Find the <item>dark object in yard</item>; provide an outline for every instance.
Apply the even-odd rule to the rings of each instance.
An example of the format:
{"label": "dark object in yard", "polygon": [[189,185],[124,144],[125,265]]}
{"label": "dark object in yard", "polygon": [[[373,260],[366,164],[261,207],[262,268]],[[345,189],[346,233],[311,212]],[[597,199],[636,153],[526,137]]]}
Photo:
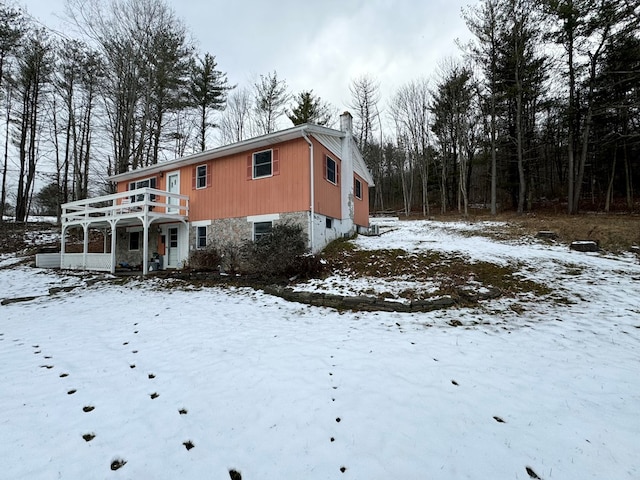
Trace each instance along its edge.
{"label": "dark object in yard", "polygon": [[234,469],[230,469],[229,472],[229,473],[231,480],[242,480],[242,478],[240,472],[239,472]]}
{"label": "dark object in yard", "polygon": [[540,478],[533,469],[528,466],[526,466],[526,471],[529,476],[530,477],[535,480],[541,480],[541,476]]}
{"label": "dark object in yard", "polygon": [[111,464],[111,470],[115,471],[122,467],[127,463],[125,460],[119,459],[115,459]]}
{"label": "dark object in yard", "polygon": [[558,235],[556,233],[549,231],[539,231],[536,236],[539,238],[547,239],[554,240],[552,239],[557,239]]}
{"label": "dark object in yard", "polygon": [[600,249],[597,241],[586,240],[584,241],[575,241],[570,244],[570,249],[582,252],[596,252]]}

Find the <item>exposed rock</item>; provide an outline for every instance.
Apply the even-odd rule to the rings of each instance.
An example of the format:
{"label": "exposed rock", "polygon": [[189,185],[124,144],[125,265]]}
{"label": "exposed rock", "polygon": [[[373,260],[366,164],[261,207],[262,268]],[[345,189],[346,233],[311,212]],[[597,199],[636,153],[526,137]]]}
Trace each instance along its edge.
{"label": "exposed rock", "polygon": [[570,244],[570,249],[582,252],[595,252],[599,251],[599,246],[597,241],[587,240],[580,241],[575,241]]}
{"label": "exposed rock", "polygon": [[539,231],[536,236],[539,238],[548,239],[553,240],[558,238],[557,234],[551,231]]}

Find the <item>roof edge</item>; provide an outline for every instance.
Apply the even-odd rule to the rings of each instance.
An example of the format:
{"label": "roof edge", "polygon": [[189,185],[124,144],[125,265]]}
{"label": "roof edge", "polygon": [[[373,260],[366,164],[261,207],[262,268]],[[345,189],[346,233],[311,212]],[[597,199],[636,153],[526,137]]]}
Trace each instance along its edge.
{"label": "roof edge", "polygon": [[303,133],[330,135],[341,138],[345,136],[346,132],[314,124],[307,123],[292,127],[288,129],[278,131],[211,149],[205,151],[174,159],[165,161],[149,166],[114,175],[107,177],[107,181],[117,182],[146,175],[150,175],[171,169],[186,166],[197,163],[204,160],[209,160],[232,154],[239,153],[259,147],[303,137]]}

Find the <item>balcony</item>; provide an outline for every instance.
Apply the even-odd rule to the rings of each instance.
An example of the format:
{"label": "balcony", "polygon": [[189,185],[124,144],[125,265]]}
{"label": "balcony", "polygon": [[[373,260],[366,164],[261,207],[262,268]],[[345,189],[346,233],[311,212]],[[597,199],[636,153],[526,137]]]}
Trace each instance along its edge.
{"label": "balcony", "polygon": [[[187,224],[189,209],[189,197],[152,188],[145,187],[139,189],[62,204],[62,234],[60,260],[61,268],[115,272],[116,232],[116,227],[142,227],[143,235],[142,270],[144,275],[148,273],[149,250],[149,229],[152,224],[179,222]],[[80,226],[83,230],[83,253],[65,253],[66,234],[69,229]],[[103,253],[88,253],[89,229],[101,229],[105,236]],[[110,252],[108,246],[107,239],[110,234],[111,241]]]}
{"label": "balcony", "polygon": [[62,228],[76,225],[109,226],[114,222],[124,225],[139,224],[146,216],[151,222],[160,220],[167,221],[175,220],[186,221],[188,217],[189,203],[190,197],[146,187],[139,189],[62,204]]}

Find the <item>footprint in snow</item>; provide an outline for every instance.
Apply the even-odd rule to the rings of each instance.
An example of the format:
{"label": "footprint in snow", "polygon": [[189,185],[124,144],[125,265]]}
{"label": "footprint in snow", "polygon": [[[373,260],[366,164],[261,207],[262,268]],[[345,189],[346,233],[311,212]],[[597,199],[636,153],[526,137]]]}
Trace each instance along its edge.
{"label": "footprint in snow", "polygon": [[525,468],[527,473],[529,476],[531,478],[535,480],[542,480],[531,467],[527,466]]}
{"label": "footprint in snow", "polygon": [[125,460],[116,458],[118,459],[113,460],[110,467],[113,471],[117,470],[121,468],[127,463]]}

